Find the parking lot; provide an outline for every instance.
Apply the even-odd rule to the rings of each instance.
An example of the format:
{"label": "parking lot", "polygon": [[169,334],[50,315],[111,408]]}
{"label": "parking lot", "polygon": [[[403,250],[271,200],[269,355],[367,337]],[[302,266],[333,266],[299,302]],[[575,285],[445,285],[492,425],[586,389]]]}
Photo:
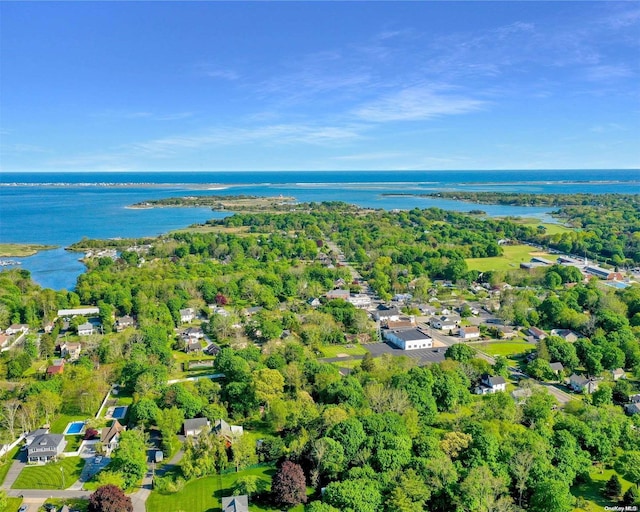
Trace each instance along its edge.
{"label": "parking lot", "polygon": [[380,356],[384,354],[390,354],[394,356],[407,356],[418,360],[419,364],[434,363],[438,363],[444,361],[445,357],[446,347],[438,348],[407,350],[403,350],[395,347],[387,343],[375,343],[363,345],[374,357]]}

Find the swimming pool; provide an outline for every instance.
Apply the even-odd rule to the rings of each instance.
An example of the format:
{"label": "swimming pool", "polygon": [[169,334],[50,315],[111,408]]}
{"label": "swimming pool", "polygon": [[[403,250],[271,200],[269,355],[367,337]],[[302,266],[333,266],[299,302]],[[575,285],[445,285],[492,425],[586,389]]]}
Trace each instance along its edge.
{"label": "swimming pool", "polygon": [[125,417],[127,410],[128,406],[119,406],[114,408],[112,415],[111,415],[113,419],[121,419]]}
{"label": "swimming pool", "polygon": [[81,421],[77,421],[69,423],[65,431],[65,435],[74,435],[81,434],[84,429],[85,425],[85,422]]}
{"label": "swimming pool", "polygon": [[629,284],[623,282],[615,281],[605,283],[609,286],[612,287],[619,289],[624,289],[630,286],[629,285]]}

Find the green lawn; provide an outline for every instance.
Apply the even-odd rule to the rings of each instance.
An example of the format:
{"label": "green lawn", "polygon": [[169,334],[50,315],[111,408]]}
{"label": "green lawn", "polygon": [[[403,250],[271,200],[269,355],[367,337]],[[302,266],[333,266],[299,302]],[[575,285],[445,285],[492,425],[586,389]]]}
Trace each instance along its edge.
{"label": "green lawn", "polygon": [[19,508],[23,501],[23,498],[17,497],[8,497],[7,500],[7,504],[5,508],[4,507],[3,512],[17,512]]}
{"label": "green lawn", "polygon": [[475,343],[469,346],[471,346],[480,350],[490,355],[495,356],[501,355],[507,357],[513,356],[525,353],[536,348],[536,344],[529,343],[522,341],[496,341],[494,342]]}
{"label": "green lawn", "polygon": [[[260,467],[239,472],[202,478],[189,482],[182,491],[174,494],[164,495],[153,491],[147,500],[146,507],[147,512],[221,512],[221,497],[233,495],[231,489],[237,478],[248,475],[257,475],[270,486],[271,478],[275,471],[272,467]],[[282,509],[250,504],[249,509],[253,512],[274,511]],[[303,505],[288,510],[292,512],[303,512]]]}
{"label": "green lawn", "polygon": [[496,270],[505,270],[518,269],[521,262],[528,262],[534,256],[542,257],[554,261],[557,257],[545,252],[539,251],[535,248],[528,245],[514,245],[512,246],[503,246],[503,256],[483,258],[468,258],[465,260],[468,266],[469,270],[477,270],[481,272]]}
{"label": "green lawn", "polygon": [[352,344],[348,346],[342,345],[324,345],[321,347],[322,357],[329,358],[339,357],[339,354],[345,354],[349,356],[360,355],[366,354],[367,350],[362,346],[358,344]]}
{"label": "green lawn", "polygon": [[[581,497],[588,501],[589,505],[588,509],[582,508],[576,508],[573,512],[582,512],[588,510],[588,512],[605,512],[605,506],[617,506],[618,504],[603,496],[602,490],[607,482],[613,474],[618,474],[612,469],[603,469],[602,471],[598,468],[592,468],[589,473],[592,481],[588,483],[581,484],[574,486],[571,490],[572,494],[577,497]],[[622,491],[623,495],[632,484],[618,475],[622,486]]]}
{"label": "green lawn", "polygon": [[[12,487],[14,489],[58,489],[67,488],[77,481],[84,465],[84,460],[79,457],[67,457],[58,462],[46,464],[41,466],[29,466],[22,470],[16,481]],[[63,472],[64,474],[64,488],[63,485]],[[60,468],[63,468],[62,472]]]}
{"label": "green lawn", "polygon": [[20,449],[21,445],[20,444],[11,450],[3,460],[6,461],[0,465],[0,484],[2,484],[8,472]]}
{"label": "green lawn", "polygon": [[73,452],[77,451],[83,439],[83,435],[68,435],[64,438],[68,442],[64,450],[66,452]]}
{"label": "green lawn", "polygon": [[51,433],[58,434],[62,434],[66,428],[69,423],[75,421],[85,421],[90,417],[86,415],[76,415],[60,414],[51,424],[50,429]]}

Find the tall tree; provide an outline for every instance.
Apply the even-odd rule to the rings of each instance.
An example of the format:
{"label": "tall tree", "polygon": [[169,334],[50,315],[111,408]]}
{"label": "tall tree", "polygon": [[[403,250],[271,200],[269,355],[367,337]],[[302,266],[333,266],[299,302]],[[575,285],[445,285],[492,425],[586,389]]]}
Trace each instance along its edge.
{"label": "tall tree", "polygon": [[273,478],[271,490],[275,501],[280,504],[286,506],[291,507],[307,501],[305,476],[301,466],[291,461],[284,461],[277,471]]}
{"label": "tall tree", "polygon": [[89,496],[88,512],[133,512],[133,506],[130,497],[126,496],[120,488],[114,485],[109,484],[98,488],[96,491]]}

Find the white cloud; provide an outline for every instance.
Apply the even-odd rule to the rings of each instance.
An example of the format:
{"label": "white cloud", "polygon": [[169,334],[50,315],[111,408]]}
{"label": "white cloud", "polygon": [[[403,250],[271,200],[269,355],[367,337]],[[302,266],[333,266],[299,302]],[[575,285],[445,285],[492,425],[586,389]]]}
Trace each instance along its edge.
{"label": "white cloud", "polygon": [[411,121],[426,120],[440,116],[464,114],[480,110],[488,104],[484,101],[464,96],[442,93],[432,88],[419,86],[405,89],[397,93],[390,94],[380,99],[364,105],[355,110],[355,115],[364,120],[374,122],[403,121]]}

